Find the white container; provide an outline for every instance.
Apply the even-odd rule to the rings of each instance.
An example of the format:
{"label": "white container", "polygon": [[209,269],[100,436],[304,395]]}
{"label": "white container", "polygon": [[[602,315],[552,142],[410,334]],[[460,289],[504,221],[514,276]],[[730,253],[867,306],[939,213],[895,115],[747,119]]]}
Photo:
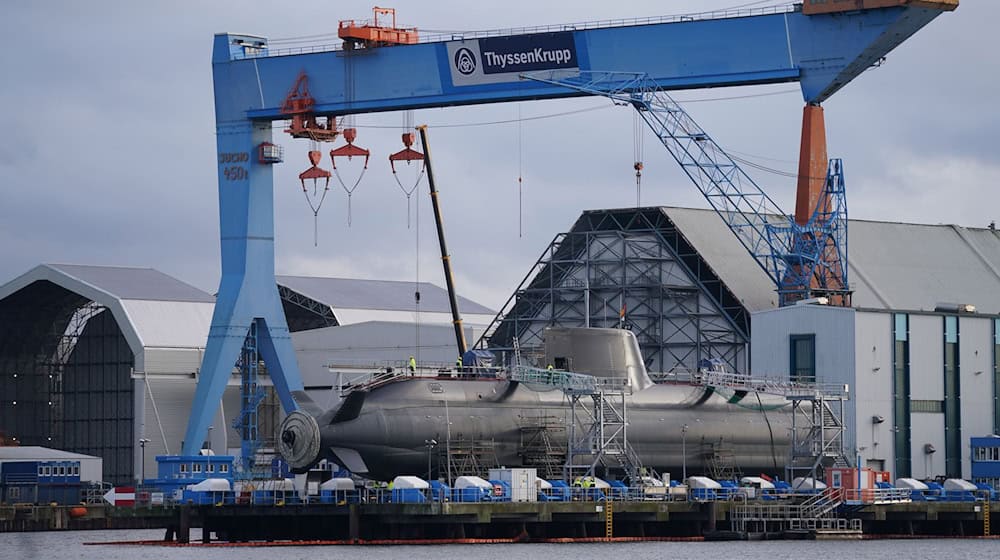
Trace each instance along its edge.
{"label": "white container", "polygon": [[397,476],[392,482],[392,487],[394,490],[401,489],[428,489],[430,486],[428,482],[416,476]]}
{"label": "white container", "polygon": [[944,491],[971,491],[975,492],[977,489],[976,485],[962,479],[946,479],[943,484]]}
{"label": "white container", "polygon": [[501,469],[490,469],[489,476],[491,480],[499,480],[505,482],[511,486],[511,502],[533,502],[537,501],[537,470],[534,468],[505,468]]}
{"label": "white container", "polygon": [[230,481],[228,479],[214,478],[210,478],[201,481],[195,484],[188,485],[186,489],[194,491],[208,491],[213,492],[226,491],[230,491],[231,489]]}
{"label": "white container", "polygon": [[750,487],[761,489],[774,489],[775,487],[773,483],[760,477],[748,476],[740,479],[741,486]]}
{"label": "white container", "polygon": [[688,486],[693,489],[721,489],[721,485],[716,481],[707,477],[699,476],[690,476],[687,481]]}
{"label": "white container", "polygon": [[354,481],[350,478],[331,478],[320,485],[320,490],[349,491],[355,490]]}
{"label": "white container", "polygon": [[492,485],[487,481],[479,477],[473,476],[461,476],[456,479],[454,488],[460,490],[467,488],[481,488],[492,489]]}
{"label": "white container", "polygon": [[793,479],[791,486],[793,490],[797,491],[820,490],[827,489],[827,484],[809,477],[797,477]]}
{"label": "white container", "polygon": [[911,478],[900,478],[896,480],[895,487],[897,488],[924,491],[928,490],[928,486],[921,481]]}

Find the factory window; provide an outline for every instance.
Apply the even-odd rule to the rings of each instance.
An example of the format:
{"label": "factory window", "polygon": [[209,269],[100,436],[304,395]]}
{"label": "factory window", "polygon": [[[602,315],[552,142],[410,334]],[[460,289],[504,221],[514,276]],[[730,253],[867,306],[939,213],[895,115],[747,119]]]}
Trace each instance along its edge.
{"label": "factory window", "polygon": [[72,475],[75,476],[79,476],[79,469],[80,467],[75,465],[75,466],[72,467]]}
{"label": "factory window", "polygon": [[192,472],[195,473],[201,473],[202,471],[202,465],[199,463],[196,463],[192,464]]}
{"label": "factory window", "polygon": [[961,477],[962,443],[960,409],[960,333],[958,316],[945,316],[943,324],[944,330],[944,404],[943,408],[945,417],[945,474],[949,477]]}
{"label": "factory window", "polygon": [[182,473],[187,473],[188,467],[187,469],[188,465],[185,463],[180,463],[179,466],[179,472]]}
{"label": "factory window", "polygon": [[937,400],[912,400],[910,404],[910,411],[913,413],[942,413],[944,410],[944,405],[943,401]]}
{"label": "factory window", "polygon": [[49,466],[45,466],[44,468],[43,466],[44,473],[43,471],[43,476],[50,476],[51,474],[51,467]]}
{"label": "factory window", "polygon": [[226,464],[222,464],[220,465],[219,466],[219,472],[222,473],[228,473],[230,467]]}
{"label": "factory window", "polygon": [[994,351],[993,355],[994,361],[994,366],[993,371],[994,375],[992,391],[993,391],[993,411],[994,417],[993,421],[994,427],[994,433],[1000,433],[1000,317],[994,320]]}
{"label": "factory window", "polygon": [[214,473],[215,471],[215,465],[210,463],[208,463],[206,468],[206,472],[210,473]]}
{"label": "factory window", "polygon": [[38,466],[37,469],[37,475],[39,476],[43,476],[43,468],[42,466]]}
{"label": "factory window", "polygon": [[907,314],[894,314],[893,319],[893,381],[894,443],[895,477],[909,477],[911,473],[911,437],[910,406],[910,361],[908,328],[909,323]]}
{"label": "factory window", "polygon": [[790,380],[804,382],[815,382],[816,378],[815,353],[815,334],[808,334],[806,335],[790,335]]}
{"label": "factory window", "polygon": [[976,447],[974,453],[974,460],[980,462],[984,462],[988,461],[993,462],[1000,462],[1000,448],[994,447]]}
{"label": "factory window", "polygon": [[20,499],[20,487],[14,486],[9,486],[8,489],[8,497],[10,501],[16,500]]}

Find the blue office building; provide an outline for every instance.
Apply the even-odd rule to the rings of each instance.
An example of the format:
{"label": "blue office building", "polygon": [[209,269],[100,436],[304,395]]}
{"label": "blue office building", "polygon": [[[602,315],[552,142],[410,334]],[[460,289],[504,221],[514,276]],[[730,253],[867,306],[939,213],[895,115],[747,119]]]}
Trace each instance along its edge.
{"label": "blue office building", "polygon": [[983,483],[988,484],[995,490],[1000,489],[1000,436],[994,435],[983,437],[971,437],[971,482],[976,483]]}
{"label": "blue office building", "polygon": [[60,505],[78,504],[81,499],[80,461],[9,461],[0,465],[0,501],[5,504],[27,503],[34,504],[43,504],[56,503]]}

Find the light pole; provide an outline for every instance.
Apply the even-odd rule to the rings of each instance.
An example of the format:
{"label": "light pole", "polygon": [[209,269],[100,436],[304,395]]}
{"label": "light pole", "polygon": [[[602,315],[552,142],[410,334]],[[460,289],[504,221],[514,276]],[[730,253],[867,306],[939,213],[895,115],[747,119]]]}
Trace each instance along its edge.
{"label": "light pole", "polygon": [[686,464],[686,434],[688,430],[689,426],[686,424],[684,424],[681,429],[682,437],[682,483],[686,484],[687,477]]}
{"label": "light pole", "polygon": [[145,438],[140,438],[139,442],[141,450],[141,471],[140,484],[144,483],[145,477],[145,445],[152,440]]}
{"label": "light pole", "polygon": [[432,462],[431,464],[432,449],[436,446],[438,442],[433,439],[424,440],[428,450],[427,455],[427,481],[430,482],[431,478]]}

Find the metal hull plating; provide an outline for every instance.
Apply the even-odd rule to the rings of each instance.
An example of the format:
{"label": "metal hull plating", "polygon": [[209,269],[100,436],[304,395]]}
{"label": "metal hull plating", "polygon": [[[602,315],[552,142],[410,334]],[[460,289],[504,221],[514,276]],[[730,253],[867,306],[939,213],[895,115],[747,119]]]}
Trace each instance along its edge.
{"label": "metal hull plating", "polygon": [[[329,458],[361,474],[384,480],[397,475],[427,473],[429,439],[442,448],[432,450],[435,458],[446,449],[460,447],[463,442],[493,441],[498,464],[509,467],[524,466],[523,431],[545,423],[558,428],[548,430],[553,446],[565,450],[572,409],[568,398],[559,390],[491,379],[473,380],[410,377],[373,389],[367,396],[360,414],[352,420],[320,425],[319,458]],[[737,402],[732,393],[720,393],[704,387],[682,384],[655,385],[626,397],[628,412],[628,440],[643,464],[662,472],[680,473],[685,463],[690,474],[704,472],[712,449],[723,449],[732,454],[735,466],[746,472],[779,472],[788,455],[791,423],[790,406],[782,397],[750,394]],[[432,463],[433,476],[439,476],[439,460]]]}

